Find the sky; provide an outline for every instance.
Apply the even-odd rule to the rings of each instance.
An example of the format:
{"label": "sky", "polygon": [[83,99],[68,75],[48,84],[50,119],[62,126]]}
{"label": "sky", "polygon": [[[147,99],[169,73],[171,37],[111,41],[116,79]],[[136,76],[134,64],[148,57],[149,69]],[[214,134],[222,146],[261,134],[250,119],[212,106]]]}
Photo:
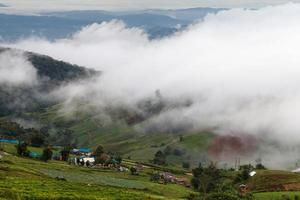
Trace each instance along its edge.
{"label": "sky", "polygon": [[157,8],[164,9],[175,9],[197,7],[209,7],[232,8],[240,7],[245,8],[257,8],[266,6],[271,5],[276,5],[291,2],[299,3],[300,0],[100,0],[34,0],[0,0],[0,4],[6,5],[9,7],[0,7],[0,12],[38,12],[47,11],[70,10],[128,10],[151,9]]}

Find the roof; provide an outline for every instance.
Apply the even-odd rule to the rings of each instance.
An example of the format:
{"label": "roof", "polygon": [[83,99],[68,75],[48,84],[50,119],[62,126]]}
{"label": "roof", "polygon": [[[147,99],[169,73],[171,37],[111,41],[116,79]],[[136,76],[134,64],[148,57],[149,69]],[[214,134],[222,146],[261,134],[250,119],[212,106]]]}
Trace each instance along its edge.
{"label": "roof", "polygon": [[87,148],[80,148],[79,151],[83,153],[90,153],[91,151],[91,149]]}
{"label": "roof", "polygon": [[0,139],[0,142],[10,143],[14,144],[18,144],[20,142],[18,140],[10,139]]}
{"label": "roof", "polygon": [[84,153],[88,153],[92,152],[90,148],[81,148],[77,149],[74,149],[71,151],[76,152]]}

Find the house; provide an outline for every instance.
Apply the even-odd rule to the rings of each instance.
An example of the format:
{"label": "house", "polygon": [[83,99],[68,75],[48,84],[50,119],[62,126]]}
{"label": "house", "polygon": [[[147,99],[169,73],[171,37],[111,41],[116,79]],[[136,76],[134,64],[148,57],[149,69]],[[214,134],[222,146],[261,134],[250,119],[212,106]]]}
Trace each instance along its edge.
{"label": "house", "polygon": [[239,192],[241,193],[245,193],[249,192],[249,189],[247,185],[246,184],[242,184],[240,185],[239,186]]}
{"label": "house", "polygon": [[85,166],[87,162],[90,164],[94,164],[95,162],[95,158],[93,157],[84,157],[83,159],[82,157],[84,164],[85,162]]}
{"label": "house", "polygon": [[0,142],[9,143],[13,144],[17,144],[20,142],[18,140],[12,139],[6,139],[0,138]]}
{"label": "house", "polygon": [[79,165],[86,166],[94,165],[95,161],[95,158],[93,157],[80,157],[82,158],[77,159],[79,158],[75,158],[75,164]]}
{"label": "house", "polygon": [[125,172],[129,171],[129,169],[125,167],[121,166],[120,166],[116,169],[120,172],[124,172],[127,171]]}
{"label": "house", "polygon": [[75,148],[71,150],[72,155],[73,154],[80,155],[91,156],[92,152],[92,150],[88,148],[83,148],[75,149]]}
{"label": "house", "polygon": [[34,152],[30,152],[29,155],[30,158],[34,158],[37,159],[42,157],[42,154],[40,153]]}
{"label": "house", "polygon": [[160,173],[161,178],[165,181],[163,182],[170,183],[175,183],[176,179],[176,176],[169,172],[164,172]]}

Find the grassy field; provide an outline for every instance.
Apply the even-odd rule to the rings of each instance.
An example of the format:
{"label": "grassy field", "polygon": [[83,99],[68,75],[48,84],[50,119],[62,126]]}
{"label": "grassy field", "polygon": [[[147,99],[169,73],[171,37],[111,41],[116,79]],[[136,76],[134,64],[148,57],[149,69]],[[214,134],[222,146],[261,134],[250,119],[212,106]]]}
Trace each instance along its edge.
{"label": "grassy field", "polygon": [[[44,162],[37,160],[22,158],[12,155],[4,155],[0,161],[0,199],[183,199],[193,192],[192,190],[176,184],[163,184],[155,183],[150,181],[150,174],[154,169],[150,167],[146,167],[138,176],[132,175],[128,172],[118,172],[113,169],[96,169],[69,165],[65,162],[55,161]],[[13,152],[11,145],[5,145],[7,151]],[[56,180],[58,176],[63,176],[67,181]]]}
{"label": "grassy field", "polygon": [[266,192],[287,191],[300,191],[300,174],[298,173],[294,173],[286,171],[274,170],[261,170],[257,171],[257,175],[250,179],[251,180],[247,183],[252,189],[253,191],[260,192]]}
{"label": "grassy field", "polygon": [[300,199],[300,192],[264,192],[262,193],[255,193],[254,195],[257,200],[279,200],[286,199],[293,200],[297,200],[297,195]]}

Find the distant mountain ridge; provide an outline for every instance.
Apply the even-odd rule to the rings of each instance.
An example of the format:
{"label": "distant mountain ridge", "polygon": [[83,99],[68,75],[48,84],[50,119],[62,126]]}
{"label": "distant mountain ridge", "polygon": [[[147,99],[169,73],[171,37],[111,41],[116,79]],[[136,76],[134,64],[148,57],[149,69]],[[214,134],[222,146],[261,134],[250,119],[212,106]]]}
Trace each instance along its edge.
{"label": "distant mountain ridge", "polygon": [[38,16],[32,16],[28,15],[24,16],[20,15],[16,15],[0,14],[0,22],[1,26],[0,33],[0,39],[7,41],[13,41],[22,38],[33,36],[43,37],[51,40],[68,37],[73,33],[80,30],[83,27],[93,23],[100,23],[106,21],[110,21],[114,19],[121,20],[129,27],[138,27],[144,29],[148,34],[150,39],[153,39],[168,36],[178,31],[178,27],[183,28],[196,21],[203,19],[206,15],[211,13],[213,14],[226,9],[208,8],[190,8],[192,9],[170,10],[161,10],[157,9],[136,11],[116,12],[111,12],[98,10],[76,11],[52,12],[42,13]]}

